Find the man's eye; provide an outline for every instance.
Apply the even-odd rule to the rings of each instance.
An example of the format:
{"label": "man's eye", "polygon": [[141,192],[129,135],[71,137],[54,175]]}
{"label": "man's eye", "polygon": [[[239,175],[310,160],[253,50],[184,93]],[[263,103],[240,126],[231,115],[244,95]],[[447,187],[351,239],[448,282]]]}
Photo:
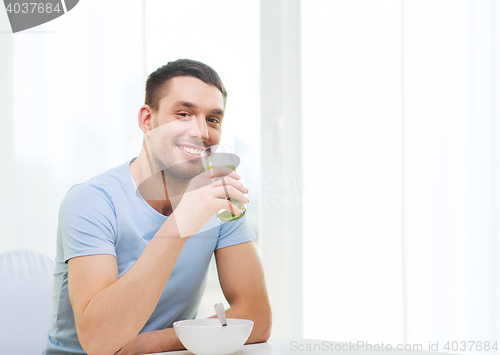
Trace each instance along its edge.
{"label": "man's eye", "polygon": [[216,118],[207,118],[207,121],[211,124],[218,127],[220,126],[220,120]]}
{"label": "man's eye", "polygon": [[188,118],[192,116],[188,113],[177,113],[177,116],[181,118]]}

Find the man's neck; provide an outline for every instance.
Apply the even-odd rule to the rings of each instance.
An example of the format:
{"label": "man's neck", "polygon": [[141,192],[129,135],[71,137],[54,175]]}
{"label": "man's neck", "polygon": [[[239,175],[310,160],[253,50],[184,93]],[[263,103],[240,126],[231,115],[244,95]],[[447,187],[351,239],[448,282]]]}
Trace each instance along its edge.
{"label": "man's neck", "polygon": [[163,171],[156,172],[148,156],[143,148],[137,158],[130,165],[130,170],[138,189],[142,196],[149,205],[158,212],[164,215],[169,216],[173,211],[179,202],[187,186],[185,181],[174,181],[172,177],[167,176]]}

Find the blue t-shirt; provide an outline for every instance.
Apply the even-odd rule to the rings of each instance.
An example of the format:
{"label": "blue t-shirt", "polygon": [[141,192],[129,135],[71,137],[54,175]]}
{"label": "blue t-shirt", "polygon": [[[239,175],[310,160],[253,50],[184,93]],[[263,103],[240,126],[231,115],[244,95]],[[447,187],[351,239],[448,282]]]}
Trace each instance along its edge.
{"label": "blue t-shirt", "polygon": [[[50,355],[61,354],[85,354],[78,340],[74,317],[68,294],[68,272],[67,261],[72,258],[87,255],[104,254],[115,255],[120,278],[134,265],[150,241],[168,217],[161,214],[152,208],[142,197],[138,191],[129,167],[133,160],[87,181],[72,187],[63,200],[60,207],[57,234],[57,253],[55,261],[52,325],[48,335],[48,344],[44,354]],[[201,298],[205,288],[207,269],[214,250],[249,241],[255,238],[244,216],[234,222],[221,223],[214,215],[200,231],[188,239],[179,255],[170,277],[155,309],[140,333],[172,327],[174,321],[194,318]]]}

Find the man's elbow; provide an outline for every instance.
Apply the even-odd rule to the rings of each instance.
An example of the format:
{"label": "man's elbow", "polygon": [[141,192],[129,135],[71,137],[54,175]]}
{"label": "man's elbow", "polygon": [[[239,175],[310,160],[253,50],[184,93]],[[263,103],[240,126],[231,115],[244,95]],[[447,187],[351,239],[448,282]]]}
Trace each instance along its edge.
{"label": "man's elbow", "polygon": [[266,322],[263,328],[260,336],[258,342],[265,342],[269,340],[271,333],[272,322],[270,316],[268,322]]}
{"label": "man's elbow", "polygon": [[116,353],[120,348],[115,347],[111,347],[106,344],[101,345],[96,342],[94,343],[90,342],[92,341],[82,342],[80,340],[80,344],[87,355],[111,355]]}
{"label": "man's elbow", "polygon": [[87,330],[83,327],[79,327],[77,324],[77,336],[81,346],[84,351],[87,355],[110,355],[115,353],[121,348],[113,342],[113,339],[106,339],[100,336],[96,336],[95,332],[91,330]]}
{"label": "man's elbow", "polygon": [[115,350],[110,348],[106,348],[106,344],[99,344],[99,341],[96,339],[92,340],[83,336],[80,333],[78,336],[80,344],[87,355],[108,355],[113,354],[117,351]]}
{"label": "man's elbow", "polygon": [[271,309],[267,310],[267,311],[260,313],[258,317],[254,321],[254,333],[253,340],[257,343],[262,342],[266,342],[270,338],[272,325],[272,320]]}

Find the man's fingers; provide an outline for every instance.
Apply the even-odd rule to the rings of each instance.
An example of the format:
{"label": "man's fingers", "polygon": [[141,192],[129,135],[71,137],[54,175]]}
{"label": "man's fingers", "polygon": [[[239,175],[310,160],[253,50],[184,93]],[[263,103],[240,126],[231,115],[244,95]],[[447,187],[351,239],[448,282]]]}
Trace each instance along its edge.
{"label": "man's fingers", "polygon": [[222,209],[224,209],[230,212],[234,215],[240,216],[243,212],[242,210],[238,208],[235,204],[231,203],[231,201],[224,199],[220,199],[217,206],[219,210]]}
{"label": "man's fingers", "polygon": [[221,186],[214,188],[214,196],[218,198],[223,198],[230,197],[239,201],[246,204],[249,203],[249,199],[242,193],[237,189],[234,187],[230,185],[224,185],[226,186]]}
{"label": "man's fingers", "polygon": [[229,177],[218,178],[215,182],[212,183],[212,187],[216,188],[222,186],[232,186],[239,190],[240,191],[245,194],[249,192],[247,188],[240,182],[236,180]]}

